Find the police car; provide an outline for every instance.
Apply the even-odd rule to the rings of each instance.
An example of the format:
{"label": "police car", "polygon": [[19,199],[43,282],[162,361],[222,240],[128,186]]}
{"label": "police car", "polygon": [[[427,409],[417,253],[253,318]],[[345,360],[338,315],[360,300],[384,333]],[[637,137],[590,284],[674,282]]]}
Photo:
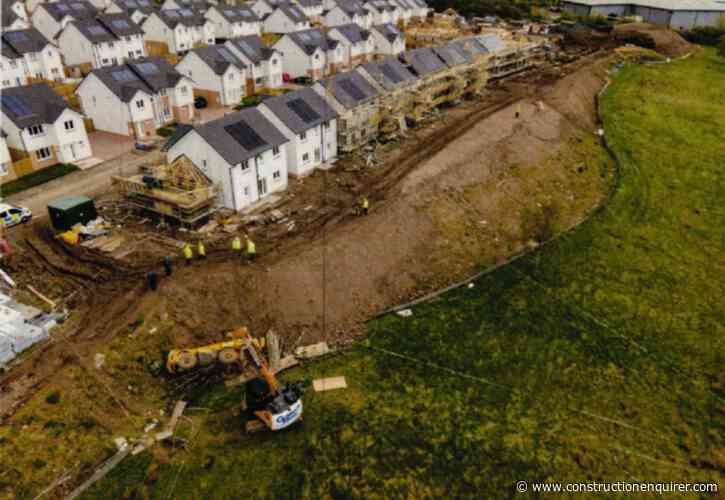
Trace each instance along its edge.
{"label": "police car", "polygon": [[31,210],[27,208],[19,207],[4,203],[0,203],[0,222],[7,228],[30,221],[32,218],[32,214]]}

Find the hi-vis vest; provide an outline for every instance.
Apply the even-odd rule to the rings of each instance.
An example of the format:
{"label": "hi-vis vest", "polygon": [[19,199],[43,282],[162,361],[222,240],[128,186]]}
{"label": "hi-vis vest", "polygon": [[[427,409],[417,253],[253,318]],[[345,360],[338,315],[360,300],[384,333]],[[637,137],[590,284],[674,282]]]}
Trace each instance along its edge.
{"label": "hi-vis vest", "polygon": [[193,255],[193,252],[190,245],[188,244],[186,244],[183,250],[184,257],[187,259],[191,259]]}
{"label": "hi-vis vest", "polygon": [[241,249],[241,241],[239,237],[235,237],[232,241],[232,249],[235,251],[240,251]]}
{"label": "hi-vis vest", "polygon": [[251,240],[247,240],[247,253],[250,254],[256,254],[256,246]]}
{"label": "hi-vis vest", "polygon": [[204,244],[200,241],[199,240],[197,247],[198,254],[201,256],[205,256],[205,249]]}

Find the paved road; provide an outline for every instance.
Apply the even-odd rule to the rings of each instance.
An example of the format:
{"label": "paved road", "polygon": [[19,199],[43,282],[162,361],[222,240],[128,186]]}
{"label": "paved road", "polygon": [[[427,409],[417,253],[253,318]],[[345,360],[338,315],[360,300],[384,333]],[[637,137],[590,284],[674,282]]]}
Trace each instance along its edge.
{"label": "paved road", "polygon": [[71,195],[84,195],[92,197],[102,193],[111,187],[111,176],[133,174],[141,164],[155,161],[161,157],[162,153],[157,150],[149,153],[143,153],[129,152],[100,164],[87,170],[77,171],[65,176],[8,197],[5,201],[12,204],[30,208],[36,217],[47,216],[47,204],[58,198]]}

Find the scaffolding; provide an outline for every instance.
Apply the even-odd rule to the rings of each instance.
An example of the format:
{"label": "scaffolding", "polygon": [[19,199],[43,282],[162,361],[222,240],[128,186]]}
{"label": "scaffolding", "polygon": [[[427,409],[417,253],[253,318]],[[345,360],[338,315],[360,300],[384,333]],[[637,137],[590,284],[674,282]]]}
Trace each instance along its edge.
{"label": "scaffolding", "polygon": [[496,79],[505,77],[524,70],[531,66],[536,46],[536,44],[530,43],[524,43],[517,45],[512,45],[503,50],[496,51],[492,53],[489,59],[488,71],[491,79]]}
{"label": "scaffolding", "polygon": [[183,155],[171,164],[162,164],[143,168],[141,173],[128,177],[112,177],[112,182],[134,207],[174,221],[184,226],[191,227],[204,223],[216,210],[215,205],[217,190],[210,180]]}
{"label": "scaffolding", "polygon": [[453,9],[449,9],[442,13],[437,13],[431,17],[423,19],[415,19],[411,21],[405,29],[406,47],[409,49],[432,46],[442,44],[464,36],[470,32],[467,26],[461,22],[461,18]]}
{"label": "scaffolding", "polygon": [[371,141],[377,137],[379,125],[381,120],[380,105],[379,99],[375,98],[374,100],[358,105],[354,109],[348,110],[338,120],[338,147],[341,152],[350,152],[357,149]]}

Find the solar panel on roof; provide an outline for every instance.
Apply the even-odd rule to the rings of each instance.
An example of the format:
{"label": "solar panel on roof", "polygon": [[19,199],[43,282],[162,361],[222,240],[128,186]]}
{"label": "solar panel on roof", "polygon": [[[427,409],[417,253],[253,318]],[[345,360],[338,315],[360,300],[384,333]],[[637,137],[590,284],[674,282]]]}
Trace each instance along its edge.
{"label": "solar panel on roof", "polygon": [[135,65],[141,73],[142,73],[146,75],[152,74],[158,72],[159,70],[158,66],[154,63],[148,62],[144,62],[146,63],[140,63]]}
{"label": "solar panel on roof", "polygon": [[63,4],[57,4],[56,7],[58,11],[65,12],[69,11],[69,7],[67,5]]}
{"label": "solar panel on roof", "polygon": [[238,47],[242,50],[243,53],[249,57],[254,57],[256,53],[252,48],[247,42],[240,40],[237,43]]}
{"label": "solar panel on roof", "polygon": [[311,41],[311,39],[310,34],[306,33],[300,33],[299,35],[302,40],[308,42],[306,41]]}
{"label": "solar panel on roof", "polygon": [[27,40],[27,36],[25,33],[21,32],[10,32],[3,35],[5,36],[3,37],[12,42],[24,41]]}
{"label": "solar panel on roof", "polygon": [[128,68],[123,70],[117,71],[111,73],[111,77],[116,81],[122,82],[127,81],[131,81],[136,80],[135,76]]}
{"label": "solar panel on roof", "polygon": [[138,5],[143,6],[145,7],[150,5],[149,1],[147,0],[138,0]]}
{"label": "solar panel on roof", "polygon": [[310,107],[308,103],[301,99],[297,98],[291,100],[286,103],[289,108],[301,119],[306,123],[311,123],[315,121],[320,119],[320,115],[314,110]]}
{"label": "solar panel on roof", "polygon": [[166,11],[166,15],[170,18],[177,18],[179,17],[179,13],[175,11]]}
{"label": "solar panel on roof", "polygon": [[94,25],[95,26],[90,26],[87,28],[88,32],[92,34],[93,35],[99,36],[107,34],[106,30],[100,26]]}
{"label": "solar panel on roof", "polygon": [[34,114],[26,105],[21,99],[16,96],[2,95],[0,98],[3,106],[13,115],[17,118],[31,116]]}
{"label": "solar panel on roof", "polygon": [[384,76],[389,80],[395,84],[402,82],[404,78],[388,64],[380,64],[380,69]]}
{"label": "solar panel on roof", "polygon": [[217,47],[217,51],[222,58],[226,61],[235,65],[236,61],[234,57],[226,48],[222,47]]}
{"label": "solar panel on roof", "polygon": [[233,10],[229,9],[228,10],[224,10],[224,14],[230,17],[234,17],[236,14]]}
{"label": "solar panel on roof", "polygon": [[115,28],[120,29],[126,29],[130,28],[130,27],[129,23],[125,20],[113,20],[111,23]]}
{"label": "solar panel on roof", "polygon": [[320,33],[316,31],[312,31],[311,33],[310,31],[310,37],[311,35],[312,39],[318,40],[321,38],[321,34]]}
{"label": "solar panel on roof", "polygon": [[268,144],[244,121],[240,121],[234,124],[225,126],[224,129],[238,143],[247,151],[251,151]]}
{"label": "solar panel on roof", "polygon": [[238,13],[243,17],[252,17],[252,13],[248,11],[243,10]]}
{"label": "solar panel on roof", "polygon": [[182,9],[181,8],[180,13],[183,17],[189,17],[193,16],[193,12],[188,9]]}
{"label": "solar panel on roof", "polygon": [[79,3],[73,3],[72,5],[71,3],[71,8],[75,10],[85,10],[85,6],[83,4]]}
{"label": "solar panel on roof", "polygon": [[338,82],[338,86],[344,90],[347,94],[357,101],[362,101],[365,97],[365,95],[361,89],[353,82],[349,79],[343,79]]}

